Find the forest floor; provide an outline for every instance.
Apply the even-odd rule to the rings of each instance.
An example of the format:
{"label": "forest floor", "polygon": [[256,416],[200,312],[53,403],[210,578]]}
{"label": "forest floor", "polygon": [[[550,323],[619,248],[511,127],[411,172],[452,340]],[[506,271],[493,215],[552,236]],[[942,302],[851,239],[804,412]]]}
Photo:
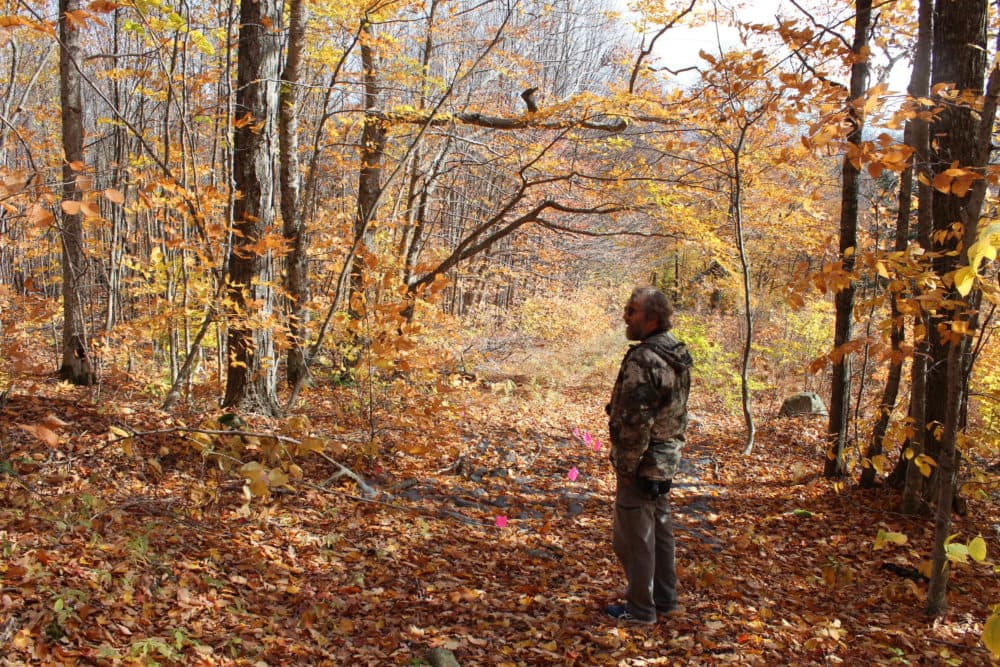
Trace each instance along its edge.
{"label": "forest floor", "polygon": [[[0,665],[419,665],[431,647],[451,650],[461,665],[893,665],[996,664],[981,642],[983,623],[1000,592],[993,565],[970,562],[953,568],[948,614],[933,622],[922,615],[927,584],[885,569],[886,563],[915,570],[931,553],[932,523],[898,515],[896,494],[823,479],[822,420],[762,418],[753,455],[744,457],[741,423],[695,394],[685,465],[673,491],[683,612],[651,626],[617,624],[600,611],[619,597],[623,579],[610,547],[612,484],[602,409],[612,378],[599,375],[577,386],[501,383],[471,385],[450,400],[460,416],[448,446],[402,447],[419,435],[396,422],[398,451],[345,459],[378,494],[372,497],[339,471],[331,456],[299,456],[293,480],[275,479],[269,497],[249,497],[240,476],[194,446],[189,435],[171,429],[198,421],[199,414],[161,414],[139,393],[111,386],[97,403],[92,391],[41,381],[6,398],[0,424]],[[968,515],[953,519],[960,540],[984,536],[991,559],[998,553],[996,496],[970,498]],[[309,394],[307,408],[313,432],[335,432],[339,389]],[[905,544],[875,544],[879,529],[908,536]],[[127,440],[108,433],[111,428],[147,433]]]}

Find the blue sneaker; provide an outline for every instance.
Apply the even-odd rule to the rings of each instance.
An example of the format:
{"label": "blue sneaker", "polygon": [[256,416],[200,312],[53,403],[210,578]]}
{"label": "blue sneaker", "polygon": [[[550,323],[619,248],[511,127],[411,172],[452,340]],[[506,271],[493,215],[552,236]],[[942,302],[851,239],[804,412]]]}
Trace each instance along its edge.
{"label": "blue sneaker", "polygon": [[633,615],[623,603],[619,605],[610,605],[605,608],[605,613],[610,617],[618,621],[631,622],[647,624],[654,624],[656,619],[645,619],[639,618]]}

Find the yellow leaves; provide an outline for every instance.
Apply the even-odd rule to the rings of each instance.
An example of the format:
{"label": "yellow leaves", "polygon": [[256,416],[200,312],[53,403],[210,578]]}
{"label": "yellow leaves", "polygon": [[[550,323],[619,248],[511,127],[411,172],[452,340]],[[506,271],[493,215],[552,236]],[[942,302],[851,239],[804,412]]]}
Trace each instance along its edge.
{"label": "yellow leaves", "polygon": [[876,550],[884,548],[887,544],[902,545],[906,544],[908,540],[907,536],[904,534],[896,532],[887,531],[880,529],[877,533],[873,547]]}
{"label": "yellow leaves", "polygon": [[[913,458],[913,463],[917,466],[919,470],[924,477],[929,477],[932,471],[932,467],[936,466],[936,462],[933,458],[926,454],[921,454]],[[912,456],[912,450],[907,450]]]}
{"label": "yellow leaves", "polygon": [[300,443],[296,447],[296,451],[298,454],[307,453],[312,453],[321,454],[325,452],[327,447],[327,440],[322,438],[308,436],[302,439]]}
{"label": "yellow leaves", "polygon": [[954,162],[951,167],[937,174],[933,180],[933,187],[941,193],[954,195],[958,197],[965,197],[968,193],[973,183],[983,178],[979,174],[971,170],[958,167],[958,163]]}
{"label": "yellow leaves", "polygon": [[984,625],[982,640],[991,653],[995,656],[1000,656],[1000,608],[995,607]]}
{"label": "yellow leaves", "polygon": [[244,489],[244,495],[248,501],[254,497],[269,497],[271,487],[286,486],[290,480],[290,476],[279,468],[266,469],[260,462],[255,461],[244,464],[239,471],[245,480]]}
{"label": "yellow leaves", "polygon": [[[865,114],[869,114],[877,108],[881,99],[888,91],[888,84],[884,83],[879,83],[868,90],[865,96],[862,109]],[[862,52],[856,56],[861,61],[868,59],[868,50],[866,47]]]}
{"label": "yellow leaves", "polygon": [[969,555],[975,562],[984,562],[987,555],[987,546],[985,541],[982,536],[978,536],[968,543],[968,551]]}
{"label": "yellow leaves", "polygon": [[0,28],[9,28],[21,26],[26,24],[26,20],[18,16],[9,15],[0,16]]}
{"label": "yellow leaves", "polygon": [[435,448],[430,443],[413,440],[402,444],[398,447],[400,451],[413,456],[418,456],[426,454]]}
{"label": "yellow leaves", "polygon": [[954,286],[961,296],[966,297],[976,285],[980,277],[978,271],[980,266],[985,262],[989,263],[996,260],[1000,246],[1000,223],[992,223],[980,230],[977,235],[977,239],[969,246],[966,252],[970,264],[959,268],[951,277]]}
{"label": "yellow leaves", "polygon": [[963,297],[968,295],[971,291],[975,283],[977,275],[975,269],[971,266],[965,266],[956,271],[953,278],[955,288]]}
{"label": "yellow leaves", "polygon": [[244,486],[244,494],[249,501],[252,497],[262,497],[269,493],[267,473],[263,465],[258,462],[249,462],[240,467],[239,473],[245,478],[246,482]]}
{"label": "yellow leaves", "polygon": [[214,55],[216,51],[214,47],[201,31],[195,30],[189,32],[190,38],[197,50],[206,55]]}
{"label": "yellow leaves", "polygon": [[127,456],[134,456],[133,439],[133,434],[117,426],[109,426],[108,438],[109,442],[119,441],[123,451]]}
{"label": "yellow leaves", "polygon": [[195,432],[188,435],[187,442],[198,452],[203,453],[212,446],[212,437],[208,434],[200,432]]}
{"label": "yellow leaves", "polygon": [[953,541],[957,535],[951,535],[945,541],[945,555],[948,561],[954,563],[966,563],[970,557],[976,562],[982,563],[986,561],[987,549],[985,540],[980,536],[972,539],[966,544]]}
{"label": "yellow leaves", "polygon": [[308,416],[303,414],[297,414],[289,417],[286,421],[286,431],[289,436],[299,438],[309,433],[311,425]]}

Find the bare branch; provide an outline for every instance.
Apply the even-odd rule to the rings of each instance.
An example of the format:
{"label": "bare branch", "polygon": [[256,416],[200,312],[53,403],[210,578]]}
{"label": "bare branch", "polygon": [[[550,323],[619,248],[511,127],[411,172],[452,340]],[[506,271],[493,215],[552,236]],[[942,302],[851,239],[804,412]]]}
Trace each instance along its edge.
{"label": "bare branch", "polygon": [[498,130],[536,129],[551,130],[563,130],[575,128],[582,128],[613,133],[620,133],[628,127],[627,121],[621,118],[611,119],[607,121],[597,121],[580,118],[564,120],[546,120],[531,118],[525,116],[511,117],[492,116],[475,112],[462,112],[447,114],[435,114],[431,112],[399,112],[374,110],[366,114],[389,124],[418,124],[426,127],[435,126],[445,126],[456,123]]}
{"label": "bare branch", "polygon": [[691,0],[689,6],[675,17],[658,31],[656,35],[652,37],[647,48],[640,47],[640,52],[632,71],[630,77],[628,90],[630,94],[634,92],[635,85],[644,59],[649,56],[652,52],[658,39],[670,29],[682,18],[692,11],[695,5],[697,0]]}
{"label": "bare branch", "polygon": [[[819,29],[821,33],[829,35],[840,41],[846,49],[851,49],[851,41],[844,36],[836,32],[832,29],[822,24],[807,10],[796,0],[790,0],[791,4],[795,6],[812,24],[815,28]],[[838,25],[842,25],[845,21],[841,21]]]}
{"label": "bare branch", "polygon": [[597,232],[588,230],[584,230],[557,224],[543,219],[535,221],[542,227],[554,231],[596,238],[618,237],[627,236],[645,238],[666,238],[678,240],[684,240],[689,238],[683,235],[661,232],[648,232],[625,230],[610,232]]}

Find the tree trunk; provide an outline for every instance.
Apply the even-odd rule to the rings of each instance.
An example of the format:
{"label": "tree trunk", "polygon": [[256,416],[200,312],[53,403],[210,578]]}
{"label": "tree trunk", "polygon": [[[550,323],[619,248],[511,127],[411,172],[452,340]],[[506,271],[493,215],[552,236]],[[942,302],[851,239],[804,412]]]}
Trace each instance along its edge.
{"label": "tree trunk", "polygon": [[281,6],[278,0],[249,0],[241,3],[238,52],[233,167],[235,186],[239,193],[233,204],[234,243],[230,255],[227,293],[230,304],[227,344],[227,384],[223,406],[271,415],[278,414],[273,334],[270,330],[274,300],[269,252],[257,246],[273,223],[274,129],[277,110],[280,45],[277,29],[281,20]]}
{"label": "tree trunk", "polygon": [[[932,86],[945,83],[954,84],[958,90],[970,88],[982,92],[986,56],[973,51],[971,33],[981,28],[972,24],[984,20],[985,0],[970,0],[957,9],[948,3],[936,2],[934,26]],[[931,135],[934,139],[931,159],[935,175],[951,167],[953,160],[963,167],[972,166],[973,147],[969,144],[977,134],[978,120],[968,108],[944,102],[931,124]],[[952,315],[944,309],[938,309],[928,328],[930,350],[927,384],[927,424],[932,437],[927,438],[926,450],[933,457],[937,459],[946,408],[945,402],[931,398],[947,395],[947,375],[948,341],[940,335]],[[940,254],[933,261],[934,273],[943,276],[955,270],[958,264],[958,239],[951,233],[954,223],[965,223],[967,200],[935,191],[932,206],[934,241],[932,250]],[[937,474],[932,477],[932,486],[938,482]],[[970,221],[974,227],[978,222],[977,217]],[[964,60],[960,62],[953,60],[960,57]]]}
{"label": "tree trunk", "polygon": [[[929,345],[927,334],[929,323],[926,313],[922,312],[914,317],[914,356],[912,365],[909,414],[915,431],[908,444],[910,457],[905,456],[906,448],[901,454],[897,468],[890,477],[902,481],[901,511],[906,514],[918,514],[925,505],[923,498],[924,477],[914,459],[923,454],[926,437],[926,369]],[[915,170],[918,176],[918,209],[917,236],[919,247],[929,251],[933,221],[932,216],[932,201],[933,193],[929,184],[932,177],[929,159],[929,122],[919,114],[907,123],[912,129]],[[911,100],[929,98],[929,91],[933,21],[933,0],[921,0],[919,5],[918,34],[913,67],[908,93]]]}
{"label": "tree trunk", "polygon": [[[839,352],[834,363],[830,405],[829,433],[831,441],[831,449],[824,468],[825,477],[839,477],[846,473],[844,453],[847,441],[851,387],[851,357],[843,351],[851,336],[855,288],[852,278],[849,284],[838,292],[835,298],[835,323],[834,348]],[[852,65],[848,106],[847,111],[852,129],[846,140],[853,145],[860,145],[864,126],[863,97],[867,89],[868,63],[865,55],[871,18],[871,0],[857,0],[856,7],[854,40],[852,46],[854,61]],[[854,270],[858,217],[859,178],[860,170],[846,155],[843,162],[843,174],[839,248],[845,275],[850,276]]]}
{"label": "tree trunk", "polygon": [[743,455],[751,455],[754,446],[756,429],[751,408],[750,381],[749,372],[754,334],[750,267],[745,245],[745,240],[742,212],[742,192],[743,182],[740,156],[745,130],[733,154],[733,178],[731,198],[731,212],[734,222],[738,253],[740,258],[744,301],[744,315],[745,337],[741,361],[741,401],[746,429],[746,434]]}
{"label": "tree trunk", "polygon": [[68,208],[62,208],[62,282],[63,307],[62,364],[58,374],[61,378],[74,384],[89,385],[96,381],[95,370],[89,353],[81,295],[86,267],[83,233],[82,217],[78,207],[83,196],[77,180],[84,170],[83,143],[84,139],[80,63],[80,33],[67,17],[67,12],[79,10],[78,0],[59,0],[59,33],[62,46],[59,63],[62,124],[62,141],[65,158],[62,169],[64,202],[71,203]]}
{"label": "tree trunk", "polygon": [[306,377],[308,371],[304,352],[308,311],[306,307],[309,299],[308,260],[305,244],[305,227],[301,203],[298,146],[299,89],[301,74],[301,64],[308,10],[304,0],[289,0],[289,30],[286,59],[280,96],[279,130],[281,207],[284,238],[289,246],[285,264],[285,285],[288,302],[287,316],[290,341],[286,364],[287,383],[294,387]]}
{"label": "tree trunk", "polygon": [[[968,352],[972,334],[963,332],[974,327],[975,315],[971,307],[977,296],[962,297],[954,288],[946,297],[955,307],[942,316],[943,330],[950,335],[932,338],[934,360],[943,353],[944,371],[930,376],[935,382],[928,382],[927,396],[947,396],[939,411],[942,427],[937,455],[935,536],[932,573],[926,608],[927,616],[939,616],[947,607],[948,562],[945,556],[945,543],[951,531],[951,517],[957,471],[956,439],[961,426],[961,415],[968,370]],[[946,0],[937,0],[935,11],[933,83],[953,83],[956,89],[982,95],[987,61],[987,34],[988,0],[967,0],[959,4]],[[986,166],[990,153],[989,147],[996,111],[996,96],[1000,81],[994,68],[982,109],[976,110],[963,105],[943,104],[932,125],[935,151],[935,174],[950,168],[953,162],[959,166],[978,170]],[[953,229],[959,222],[963,231],[959,238],[946,238],[943,250],[959,248],[966,249],[975,241],[986,184],[981,180],[962,196],[935,190],[933,210],[935,230]],[[968,255],[963,252],[935,260],[935,268],[943,272],[968,265]],[[928,401],[928,408],[942,403]],[[967,326],[952,326],[960,322]]]}
{"label": "tree trunk", "polygon": [[[353,318],[361,318],[366,310],[364,258],[372,248],[371,223],[381,195],[381,166],[387,134],[384,123],[374,115],[366,114],[360,144],[361,164],[359,175],[357,207],[354,225],[354,241],[349,260],[350,290],[348,300],[348,309]],[[364,107],[366,112],[374,110],[378,104],[379,89],[375,61],[371,24],[366,21],[363,25],[360,44],[364,77]]]}
{"label": "tree trunk", "polygon": [[[890,283],[890,316],[891,320],[890,343],[890,367],[880,403],[878,415],[866,454],[867,461],[862,470],[859,483],[862,488],[872,488],[876,485],[877,469],[873,462],[875,457],[884,454],[884,440],[898,396],[901,383],[904,357],[902,350],[902,344],[905,339],[905,319],[899,308],[900,294],[892,289]],[[894,246],[895,253],[900,254],[904,253],[908,247],[909,225],[914,170],[912,165],[902,172],[900,176]],[[904,143],[913,146],[913,122],[908,121],[904,130]]]}

